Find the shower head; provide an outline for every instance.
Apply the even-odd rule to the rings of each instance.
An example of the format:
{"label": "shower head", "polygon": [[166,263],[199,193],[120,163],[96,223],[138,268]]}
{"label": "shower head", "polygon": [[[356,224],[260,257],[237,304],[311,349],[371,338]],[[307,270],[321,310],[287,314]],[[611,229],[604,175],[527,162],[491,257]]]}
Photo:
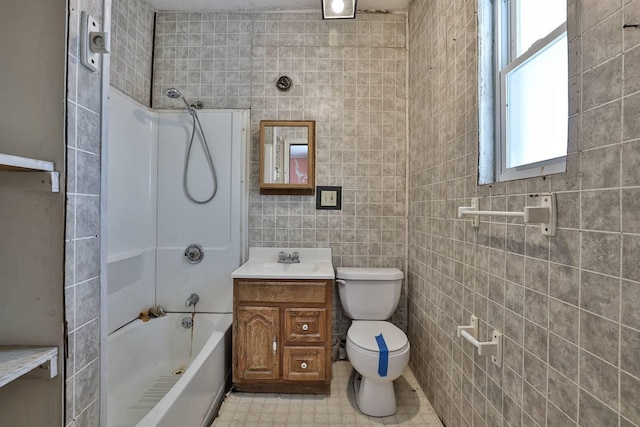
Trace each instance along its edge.
{"label": "shower head", "polygon": [[175,88],[171,88],[166,91],[167,98],[168,97],[172,99],[181,99],[185,105],[187,109],[191,110],[191,107],[179,90]]}
{"label": "shower head", "polygon": [[177,89],[175,88],[171,88],[166,91],[166,95],[170,98],[174,99],[181,98],[182,96],[181,92]]}

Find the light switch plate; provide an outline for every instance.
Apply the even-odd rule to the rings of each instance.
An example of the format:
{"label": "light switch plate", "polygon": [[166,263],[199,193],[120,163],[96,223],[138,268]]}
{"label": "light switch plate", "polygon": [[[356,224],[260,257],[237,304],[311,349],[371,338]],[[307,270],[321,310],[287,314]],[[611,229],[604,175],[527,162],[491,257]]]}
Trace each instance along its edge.
{"label": "light switch plate", "polygon": [[321,193],[321,206],[324,207],[335,207],[337,204],[337,191],[329,190],[323,190]]}
{"label": "light switch plate", "polygon": [[323,210],[341,210],[341,195],[342,187],[330,186],[316,186],[316,209]]}

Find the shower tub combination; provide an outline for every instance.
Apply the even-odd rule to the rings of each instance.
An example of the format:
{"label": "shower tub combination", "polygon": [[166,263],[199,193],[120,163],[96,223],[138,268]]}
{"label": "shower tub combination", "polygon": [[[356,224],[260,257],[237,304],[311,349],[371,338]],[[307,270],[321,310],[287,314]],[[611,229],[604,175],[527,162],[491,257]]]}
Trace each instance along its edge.
{"label": "shower tub combination", "polygon": [[[145,427],[206,427],[216,413],[230,379],[231,363],[232,273],[242,262],[242,248],[246,240],[242,225],[247,223],[246,148],[249,135],[249,111],[241,110],[155,111],[138,104],[113,88],[109,96],[109,119],[107,198],[107,351],[103,382],[107,387],[107,426],[112,427],[136,426]],[[171,314],[144,323],[137,319],[139,312],[158,304]],[[197,262],[186,258],[185,249],[195,244],[202,248],[204,256]],[[190,106],[178,90],[174,89],[166,94]],[[198,294],[199,300],[195,306],[185,307],[185,302],[191,294]],[[194,321],[192,328],[183,328],[183,318]],[[202,144],[205,134],[209,145]]]}
{"label": "shower tub combination", "polygon": [[[111,427],[135,426],[144,427],[208,426],[217,412],[230,379],[231,335],[232,314],[200,314],[170,313],[163,317],[144,322],[136,320],[110,335],[108,339],[108,422]],[[193,320],[192,328],[183,328],[182,323],[185,317]]]}

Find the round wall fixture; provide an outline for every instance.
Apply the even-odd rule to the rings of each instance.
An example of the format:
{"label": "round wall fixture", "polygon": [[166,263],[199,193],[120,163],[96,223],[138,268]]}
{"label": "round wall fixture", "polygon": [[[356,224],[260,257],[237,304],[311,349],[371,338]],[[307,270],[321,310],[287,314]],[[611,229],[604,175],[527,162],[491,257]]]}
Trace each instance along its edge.
{"label": "round wall fixture", "polygon": [[195,244],[190,244],[185,250],[184,255],[188,262],[192,264],[197,264],[203,259],[204,255],[204,251],[201,245]]}
{"label": "round wall fixture", "polygon": [[290,90],[292,86],[292,80],[290,77],[286,76],[282,76],[278,79],[277,83],[277,87],[280,91],[284,91],[285,92]]}

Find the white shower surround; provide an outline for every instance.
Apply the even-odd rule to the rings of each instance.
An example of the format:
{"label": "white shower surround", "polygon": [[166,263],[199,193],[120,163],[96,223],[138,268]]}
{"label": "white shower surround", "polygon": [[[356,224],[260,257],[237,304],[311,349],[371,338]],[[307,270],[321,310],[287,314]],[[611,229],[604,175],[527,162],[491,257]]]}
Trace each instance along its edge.
{"label": "white shower surround", "polygon": [[[107,325],[109,334],[106,358],[109,363],[102,380],[108,383],[107,424],[120,423],[123,409],[134,398],[142,398],[147,384],[171,374],[172,369],[187,369],[175,386],[166,387],[159,402],[141,410],[138,406],[131,407],[135,424],[144,417],[141,425],[172,426],[180,419],[180,425],[198,427],[211,420],[217,410],[231,368],[229,355],[232,300],[232,281],[230,273],[242,263],[246,247],[247,199],[247,147],[250,112],[237,110],[200,111],[199,116],[210,147],[217,174],[218,186],[216,197],[208,204],[200,205],[187,201],[182,188],[182,174],[186,149],[191,133],[191,116],[183,111],[154,111],[139,104],[112,88],[109,98],[109,114],[107,189]],[[195,139],[188,177],[191,193],[198,199],[206,198],[212,187],[210,174],[200,143]],[[184,314],[172,314],[145,324],[136,319],[139,312],[158,304],[170,311],[190,313],[194,308],[185,308],[185,300],[192,292],[201,296],[195,310],[215,314],[195,315],[196,323],[193,334],[179,325]],[[184,249],[191,243],[198,243],[204,248],[205,256],[200,264],[191,264],[184,258]],[[123,400],[123,396],[142,384],[141,394]],[[130,385],[120,389],[122,383]]]}
{"label": "white shower surround", "polygon": [[[185,311],[185,300],[193,292],[200,296],[196,311],[224,313],[232,311],[233,284],[230,273],[242,263],[241,230],[243,198],[243,165],[246,158],[242,144],[248,128],[248,113],[231,110],[200,110],[198,114],[208,141],[215,166],[218,184],[215,198],[207,204],[199,205],[187,200],[183,192],[183,170],[186,145],[191,135],[192,119],[186,112],[165,110],[158,113],[159,121],[158,187],[156,273],[156,303],[171,311]],[[192,148],[188,179],[190,192],[196,200],[205,200],[211,193],[212,185],[209,168],[196,135]],[[204,248],[204,257],[199,264],[190,264],[184,257],[185,248],[194,242]]]}
{"label": "white shower surround", "polygon": [[157,142],[158,128],[158,114],[134,101],[111,87],[108,109],[109,113],[107,152],[107,249],[107,329],[110,333],[137,317],[140,311],[153,305],[155,301],[155,281],[156,271],[155,250],[156,246],[157,164],[158,146]]}
{"label": "white shower surround", "polygon": [[[232,282],[230,273],[241,264],[245,250],[241,223],[246,220],[246,146],[248,123],[248,111],[232,110],[202,110],[198,113],[212,152],[218,180],[218,193],[209,204],[197,205],[187,200],[182,191],[182,175],[185,153],[191,130],[191,117],[183,111],[153,111],[112,89],[110,96],[108,180],[108,325],[109,333],[136,318],[139,312],[157,304],[171,311],[186,311],[184,303],[188,295],[195,292],[201,297],[196,311],[226,313],[232,310]],[[189,177],[190,189],[196,198],[202,199],[211,187],[210,174],[197,138],[192,149]],[[200,244],[204,249],[204,260],[198,264],[188,264],[183,255],[185,248],[192,243]]]}

